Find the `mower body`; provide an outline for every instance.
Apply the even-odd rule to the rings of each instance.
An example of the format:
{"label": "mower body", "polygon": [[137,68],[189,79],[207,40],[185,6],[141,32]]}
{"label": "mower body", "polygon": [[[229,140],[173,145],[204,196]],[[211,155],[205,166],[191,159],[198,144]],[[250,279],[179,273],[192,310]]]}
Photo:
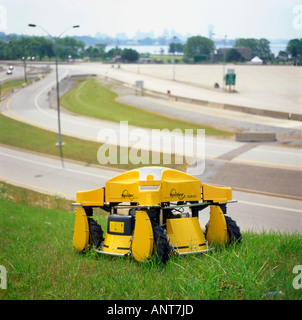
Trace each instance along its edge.
{"label": "mower body", "polygon": [[[200,180],[190,175],[180,171],[162,167],[144,167],[119,174],[106,182],[104,187],[93,190],[77,192],[75,226],[73,238],[74,248],[79,251],[87,250],[92,244],[96,245],[98,253],[122,256],[130,254],[138,261],[144,261],[156,253],[166,262],[170,254],[190,254],[208,251],[210,242],[224,243],[230,240],[225,216],[227,203],[232,201],[232,188],[223,188],[202,184]],[[94,207],[99,207],[109,213],[105,238],[102,237],[103,233],[100,226],[94,225],[92,217]],[[202,230],[198,220],[199,212],[210,205],[210,217],[206,232]]]}

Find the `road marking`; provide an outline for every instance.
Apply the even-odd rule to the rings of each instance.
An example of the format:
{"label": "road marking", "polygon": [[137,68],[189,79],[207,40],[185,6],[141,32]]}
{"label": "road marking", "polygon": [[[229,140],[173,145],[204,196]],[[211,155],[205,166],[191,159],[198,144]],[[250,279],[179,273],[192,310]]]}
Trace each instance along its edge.
{"label": "road marking", "polygon": [[[273,147],[265,149],[263,145],[259,147],[257,151],[261,152],[261,153],[263,152],[272,154],[270,153],[275,153],[277,154],[281,152],[277,150],[272,149],[274,148]],[[291,147],[291,151],[287,151],[290,149],[287,147],[286,151],[285,151],[287,155],[290,155],[301,156],[302,152],[301,154],[301,149],[297,148],[298,149],[292,149]],[[280,147],[283,148],[285,147]]]}
{"label": "road marking", "polygon": [[11,115],[14,120],[19,119],[20,119],[20,121],[25,123],[30,124],[36,127],[43,127],[44,129],[47,128],[51,131],[55,130],[53,129],[55,128],[48,125],[41,125],[41,123],[31,120],[28,119],[18,114],[17,114],[13,111],[12,110],[10,106],[11,100],[19,94],[22,92],[20,91],[18,91],[18,92],[11,96],[6,103],[6,109],[10,115]]}
{"label": "road marking", "polygon": [[246,162],[259,164],[270,165],[281,166],[295,168],[302,168],[302,165],[297,165],[281,163],[273,162],[269,162],[253,160],[246,159],[234,158],[233,161],[242,162]]}
{"label": "road marking", "polygon": [[[34,102],[36,109],[37,109],[42,113],[43,113],[49,117],[49,116],[57,120],[58,117],[57,114],[53,114],[46,111],[41,108],[38,103],[38,100],[41,94],[45,91],[53,86],[53,84],[56,84],[55,80],[52,84],[47,86],[47,84],[35,97]],[[96,129],[100,129],[100,126],[90,125],[92,124],[87,124],[84,122],[80,122],[70,119],[66,119],[62,113],[60,117],[62,121],[68,122],[77,125],[86,126],[90,128],[92,127]],[[59,82],[60,80],[65,78],[69,71],[68,69],[67,69],[64,74],[64,75],[60,77]],[[83,134],[79,134],[80,136],[93,138],[95,141],[96,139],[95,138]],[[66,131],[66,130],[63,132],[69,132],[74,135],[74,132]]]}
{"label": "road marking", "polygon": [[104,178],[109,179],[113,177],[113,176],[104,175],[100,174],[91,173],[78,170],[69,168],[62,168],[61,166],[44,163],[36,160],[25,158],[14,155],[4,153],[0,151],[0,155],[6,157],[12,158],[18,160],[19,160],[22,162],[27,162],[33,164],[50,168],[54,169],[58,169],[60,170],[74,173],[79,174],[95,177]]}
{"label": "road marking", "polygon": [[257,203],[253,202],[243,201],[239,200],[238,203],[241,203],[251,205],[257,206],[270,208],[275,209],[287,211],[297,212],[302,213],[302,209],[296,209],[285,207],[287,208],[283,207],[270,205]]}
{"label": "road marking", "polygon": [[[22,92],[18,90],[18,92],[11,96],[6,103],[6,108],[7,112],[11,115],[12,119],[15,120],[19,119],[19,121],[26,123],[30,125],[54,132],[56,133],[57,131],[57,126],[52,126],[38,122],[31,120],[20,115],[16,113],[11,109],[10,104],[12,99],[16,96]],[[70,131],[66,130],[62,130],[62,133],[68,136],[74,137],[80,136],[81,137],[90,141],[96,141],[98,140],[94,137],[89,135],[78,133],[76,133],[77,136],[75,136],[75,133],[75,132]],[[65,121],[69,121],[67,120],[65,119]],[[45,114],[49,115],[48,113]],[[87,126],[91,127],[90,125]],[[83,123],[80,124],[83,125]],[[76,123],[79,124],[81,123]]]}
{"label": "road marking", "polygon": [[[56,81],[54,81],[44,87],[36,96],[34,102],[35,105],[38,110],[42,113],[46,114],[46,115],[51,117],[57,119],[57,116],[54,116],[54,115],[47,112],[41,108],[40,107],[37,102],[38,99],[42,93],[53,86],[53,84],[56,84]],[[63,78],[68,74],[68,70],[66,70],[66,71],[62,77],[60,77],[59,81]]]}

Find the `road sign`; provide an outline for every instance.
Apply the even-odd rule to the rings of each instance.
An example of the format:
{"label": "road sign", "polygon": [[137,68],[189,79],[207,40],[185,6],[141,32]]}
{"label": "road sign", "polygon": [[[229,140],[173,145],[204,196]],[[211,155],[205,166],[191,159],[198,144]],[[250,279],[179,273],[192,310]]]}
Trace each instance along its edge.
{"label": "road sign", "polygon": [[227,74],[235,74],[235,69],[227,69]]}
{"label": "road sign", "polygon": [[136,88],[138,88],[142,89],[144,84],[144,82],[140,80],[137,80],[135,83]]}
{"label": "road sign", "polygon": [[231,74],[227,73],[226,76],[226,85],[235,85],[236,79],[236,74]]}
{"label": "road sign", "polygon": [[135,83],[135,92],[137,96],[137,90],[141,89],[139,90],[141,90],[141,95],[143,95],[144,87],[144,81],[140,80],[137,80]]}

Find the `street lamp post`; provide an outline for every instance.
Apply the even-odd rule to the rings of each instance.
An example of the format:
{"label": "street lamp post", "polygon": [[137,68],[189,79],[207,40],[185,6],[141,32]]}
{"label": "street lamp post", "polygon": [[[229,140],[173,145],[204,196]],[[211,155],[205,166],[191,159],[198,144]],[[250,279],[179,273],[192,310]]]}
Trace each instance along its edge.
{"label": "street lamp post", "polygon": [[[0,80],[0,100],[1,102],[2,90],[2,80]],[[5,45],[10,43],[11,41],[6,42],[8,43],[2,43],[0,47],[1,49],[3,45],[4,47]]]}
{"label": "street lamp post", "polygon": [[174,45],[173,54],[173,81],[175,81],[175,46],[176,36],[174,36],[173,39],[173,47]]}
{"label": "street lamp post", "polygon": [[224,40],[224,46],[223,61],[223,91],[225,88],[225,64],[226,60],[225,62],[226,58],[226,41],[227,35],[225,35]]}
{"label": "street lamp post", "polygon": [[78,28],[79,26],[80,25],[76,25],[69,27],[62,32],[59,36],[55,37],[54,37],[46,30],[42,27],[38,25],[34,24],[28,24],[29,27],[37,27],[41,29],[43,31],[54,41],[55,49],[55,55],[56,75],[56,81],[57,101],[58,123],[58,141],[57,145],[60,149],[60,154],[61,158],[62,166],[64,169],[64,165],[62,147],[63,145],[61,137],[61,132],[60,113],[60,101],[59,88],[58,69],[58,63],[57,44],[57,40],[68,30],[72,28]]}
{"label": "street lamp post", "polygon": [[[32,44],[30,43],[26,45],[25,44],[25,40],[23,36],[22,38],[22,43],[23,55],[22,60],[23,60],[24,76],[24,82],[27,83],[27,78],[26,63],[26,56],[25,52],[27,52],[24,50]],[[32,57],[29,59],[32,60]]]}
{"label": "street lamp post", "polygon": [[[140,71],[140,58],[138,55],[137,66],[137,72],[139,75]],[[140,40],[138,40],[138,45],[140,45]]]}

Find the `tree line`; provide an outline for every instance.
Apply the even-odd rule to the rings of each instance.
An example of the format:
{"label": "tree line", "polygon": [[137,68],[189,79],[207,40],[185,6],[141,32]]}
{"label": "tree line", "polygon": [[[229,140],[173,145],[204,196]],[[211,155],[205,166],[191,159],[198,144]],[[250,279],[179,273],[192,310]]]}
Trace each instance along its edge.
{"label": "tree line", "polygon": [[[139,53],[135,50],[131,49],[123,49],[116,47],[106,52],[106,45],[101,43],[87,47],[83,41],[77,40],[71,37],[57,38],[57,54],[59,60],[87,58],[91,60],[103,60],[112,61],[117,58],[121,61],[136,62],[140,57]],[[0,40],[0,60],[20,60],[24,59],[47,60],[55,58],[55,42],[49,38],[36,36],[28,37],[14,35],[12,36],[8,35],[5,42]],[[183,44],[176,42],[171,42],[169,46],[169,53],[174,54],[181,53],[184,62],[209,62],[216,50],[214,42],[210,39],[200,36],[192,36]],[[270,61],[272,57],[269,40],[265,39],[241,38],[236,40],[232,49],[228,51],[224,58],[226,62],[244,61],[244,59],[238,50],[239,47],[250,48],[253,57],[258,56],[265,61]],[[289,41],[285,52],[282,53],[288,56],[289,54],[296,64],[302,64],[302,39],[293,39]]]}
{"label": "tree line", "polygon": [[[9,37],[8,35],[6,42],[0,41],[0,60],[14,60],[31,59],[40,60],[47,59],[51,59],[55,57],[55,45],[53,40],[43,37],[38,36],[30,37],[19,37],[15,36]],[[70,58],[81,58],[85,47],[84,43],[76,40],[71,37],[65,37],[57,40],[57,52],[59,59],[64,60]]]}

